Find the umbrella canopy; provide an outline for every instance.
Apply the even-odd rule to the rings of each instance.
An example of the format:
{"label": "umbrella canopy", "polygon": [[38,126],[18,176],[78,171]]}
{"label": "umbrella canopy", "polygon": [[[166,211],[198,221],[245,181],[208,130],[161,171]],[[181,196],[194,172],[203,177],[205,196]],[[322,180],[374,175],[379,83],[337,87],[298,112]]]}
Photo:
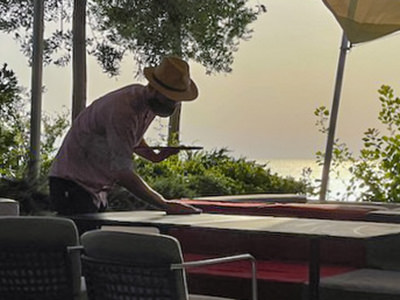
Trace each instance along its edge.
{"label": "umbrella canopy", "polygon": [[366,42],[392,33],[400,29],[400,0],[323,0],[326,6],[330,9],[345,33],[350,42],[354,44],[357,43]]}

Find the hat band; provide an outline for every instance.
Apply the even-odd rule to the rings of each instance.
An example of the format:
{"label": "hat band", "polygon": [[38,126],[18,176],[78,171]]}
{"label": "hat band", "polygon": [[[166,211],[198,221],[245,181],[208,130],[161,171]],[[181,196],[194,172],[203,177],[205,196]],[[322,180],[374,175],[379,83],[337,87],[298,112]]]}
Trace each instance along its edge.
{"label": "hat band", "polygon": [[188,89],[178,89],[174,87],[172,87],[166,84],[160,80],[153,74],[152,75],[152,76],[156,83],[157,83],[163,87],[170,90],[180,92],[184,92]]}

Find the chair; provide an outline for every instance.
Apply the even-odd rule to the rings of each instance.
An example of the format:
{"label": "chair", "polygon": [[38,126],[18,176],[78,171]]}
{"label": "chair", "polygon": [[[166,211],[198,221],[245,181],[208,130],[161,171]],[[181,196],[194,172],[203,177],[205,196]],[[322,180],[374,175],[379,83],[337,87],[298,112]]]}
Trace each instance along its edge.
{"label": "chair", "polygon": [[0,198],[0,216],[18,216],[19,214],[19,204],[17,201],[10,199],[4,198]]}
{"label": "chair", "polygon": [[86,281],[88,296],[90,300],[114,300],[118,299],[131,300],[135,299],[146,300],[160,299],[165,300],[188,300],[188,294],[184,269],[187,268],[246,259],[250,260],[252,264],[252,286],[253,300],[257,298],[255,259],[250,254],[245,254],[193,262],[183,262],[183,257],[178,240],[169,236],[158,234],[145,234],[96,230],[82,234],[81,240],[84,250],[82,257],[83,271]]}
{"label": "chair", "polygon": [[28,300],[32,299],[51,300],[72,300],[81,299],[81,290],[80,253],[76,251],[68,251],[78,246],[79,240],[76,226],[70,219],[51,217],[28,217],[18,216],[8,217],[2,216],[0,222],[0,300]]}

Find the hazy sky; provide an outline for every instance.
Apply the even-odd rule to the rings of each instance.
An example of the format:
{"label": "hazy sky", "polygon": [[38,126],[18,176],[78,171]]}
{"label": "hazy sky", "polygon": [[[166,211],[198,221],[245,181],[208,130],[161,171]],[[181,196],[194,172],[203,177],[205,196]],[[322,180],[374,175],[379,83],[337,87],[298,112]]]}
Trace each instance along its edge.
{"label": "hazy sky", "polygon": [[[200,90],[200,97],[194,102],[184,104],[182,118],[182,137],[184,143],[201,145],[208,149],[227,147],[237,156],[245,156],[250,159],[297,158],[314,158],[316,151],[325,149],[325,138],[316,130],[314,113],[316,107],[323,105],[330,107],[332,98],[342,30],[321,0],[258,0],[269,9],[252,26],[254,32],[251,40],[242,42],[236,55],[232,73],[208,76],[200,65],[191,63],[192,75]],[[337,135],[355,151],[359,148],[363,131],[370,127],[376,127],[379,104],[377,90],[383,84],[388,84],[395,88],[396,95],[400,95],[400,38],[399,33],[376,41],[356,46],[348,53],[338,124]],[[43,97],[43,109],[50,113],[71,107],[71,71],[69,66],[65,68],[49,67],[44,68],[44,84],[47,90]],[[120,76],[116,79],[105,76],[93,60],[89,58],[88,79],[88,103],[113,89],[138,81],[133,76],[137,69],[131,58],[127,56]],[[30,70],[27,65],[27,60],[21,55],[15,42],[3,34],[0,38],[0,63],[6,62],[15,70],[22,85],[30,88]],[[157,138],[159,130],[151,130],[149,137]]]}

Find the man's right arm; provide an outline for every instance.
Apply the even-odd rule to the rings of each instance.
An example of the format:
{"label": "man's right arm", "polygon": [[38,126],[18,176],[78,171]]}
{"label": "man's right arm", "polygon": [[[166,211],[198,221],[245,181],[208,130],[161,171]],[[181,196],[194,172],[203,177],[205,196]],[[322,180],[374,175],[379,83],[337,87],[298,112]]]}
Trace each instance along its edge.
{"label": "man's right arm", "polygon": [[164,198],[160,194],[155,191],[138,175],[134,172],[127,169],[119,171],[115,174],[117,179],[118,183],[126,188],[135,195],[139,197],[139,198],[156,207],[156,208],[165,209],[167,205]]}
{"label": "man's right arm", "polygon": [[127,169],[125,170],[120,170],[115,173],[118,183],[126,188],[131,192],[142,200],[160,209],[165,211],[169,214],[183,214],[198,213],[202,211],[192,206],[184,204],[174,201],[170,201],[166,200],[163,196],[154,190],[137,174],[133,171]]}

